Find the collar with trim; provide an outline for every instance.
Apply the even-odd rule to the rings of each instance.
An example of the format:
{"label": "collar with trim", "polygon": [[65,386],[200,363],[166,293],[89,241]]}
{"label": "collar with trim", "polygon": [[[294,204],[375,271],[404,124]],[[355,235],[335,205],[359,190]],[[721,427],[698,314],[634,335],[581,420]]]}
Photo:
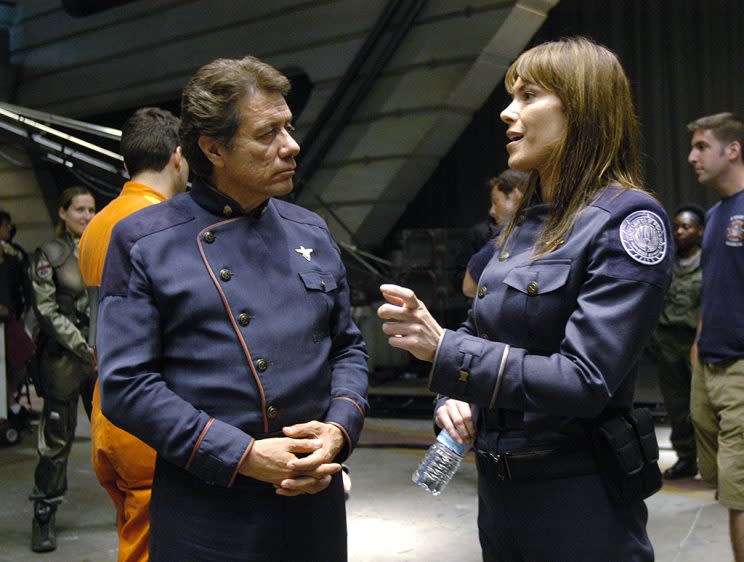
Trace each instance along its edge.
{"label": "collar with trim", "polygon": [[194,201],[200,206],[215,215],[227,218],[245,216],[257,219],[261,217],[267,211],[269,198],[250,211],[246,211],[241,207],[239,203],[230,197],[214,188],[201,178],[196,177],[192,183],[190,194]]}

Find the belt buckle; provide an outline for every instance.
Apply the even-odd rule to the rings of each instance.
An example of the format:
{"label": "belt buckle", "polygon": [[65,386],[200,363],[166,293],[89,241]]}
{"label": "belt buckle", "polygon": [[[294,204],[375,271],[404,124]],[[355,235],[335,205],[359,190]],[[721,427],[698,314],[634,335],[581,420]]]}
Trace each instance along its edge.
{"label": "belt buckle", "polygon": [[491,458],[493,468],[495,468],[496,476],[500,481],[511,480],[512,476],[508,460],[510,453],[506,452],[496,453],[490,451],[486,454]]}

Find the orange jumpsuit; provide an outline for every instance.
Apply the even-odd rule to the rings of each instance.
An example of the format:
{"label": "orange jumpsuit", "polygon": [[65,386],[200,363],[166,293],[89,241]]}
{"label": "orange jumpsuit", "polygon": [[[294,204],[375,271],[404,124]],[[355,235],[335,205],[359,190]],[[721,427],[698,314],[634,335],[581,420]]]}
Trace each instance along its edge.
{"label": "orange jumpsuit", "polygon": [[[117,530],[119,538],[118,562],[148,561],[149,517],[150,496],[156,456],[154,450],[138,439],[109,422],[101,412],[99,382],[95,383],[91,421],[92,431],[92,461],[97,478],[114,502],[117,512]],[[167,199],[161,193],[143,184],[129,181],[125,184],[119,196],[98,213],[87,227],[80,241],[78,250],[80,271],[86,286],[100,286],[106,254],[112,230],[118,221],[136,211]]]}

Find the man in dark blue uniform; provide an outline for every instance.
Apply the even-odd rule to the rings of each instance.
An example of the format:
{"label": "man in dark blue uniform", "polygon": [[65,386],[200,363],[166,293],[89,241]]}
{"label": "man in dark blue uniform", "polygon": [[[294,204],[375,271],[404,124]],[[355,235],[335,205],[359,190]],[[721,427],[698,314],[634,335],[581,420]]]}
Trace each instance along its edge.
{"label": "man in dark blue uniform", "polygon": [[190,192],[138,212],[120,222],[114,230],[103,277],[98,338],[103,412],[112,422],[151,445],[158,455],[152,494],[150,560],[346,560],[346,525],[340,463],[347,457],[358,439],[368,405],[366,354],[360,334],[350,317],[349,290],[339,252],[323,220],[311,212],[273,198],[290,193],[299,146],[291,136],[292,115],[285,101],[290,83],[280,72],[251,56],[240,60],[217,60],[199,69],[182,93],[181,147],[196,177]]}

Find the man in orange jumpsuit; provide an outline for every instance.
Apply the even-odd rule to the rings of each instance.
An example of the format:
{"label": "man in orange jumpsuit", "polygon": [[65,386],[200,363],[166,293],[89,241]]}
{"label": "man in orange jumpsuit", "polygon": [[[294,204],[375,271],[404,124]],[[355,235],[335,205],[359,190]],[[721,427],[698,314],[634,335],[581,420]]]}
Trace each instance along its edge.
{"label": "man in orange jumpsuit", "polygon": [[[95,295],[100,284],[112,229],[119,220],[143,208],[160,202],[185,190],[188,177],[188,165],[181,153],[178,137],[179,120],[169,112],[155,108],[144,108],[135,112],[124,124],[121,141],[121,151],[131,180],[125,184],[119,196],[103,209],[87,227],[78,249],[80,270],[86,285]],[[138,439],[110,423],[101,412],[99,383],[95,385],[91,422],[92,426],[92,461],[97,478],[113,500],[117,511],[117,528],[119,539],[118,561],[147,561],[148,555],[150,494],[155,463],[155,451]],[[91,302],[97,304],[97,295]]]}

